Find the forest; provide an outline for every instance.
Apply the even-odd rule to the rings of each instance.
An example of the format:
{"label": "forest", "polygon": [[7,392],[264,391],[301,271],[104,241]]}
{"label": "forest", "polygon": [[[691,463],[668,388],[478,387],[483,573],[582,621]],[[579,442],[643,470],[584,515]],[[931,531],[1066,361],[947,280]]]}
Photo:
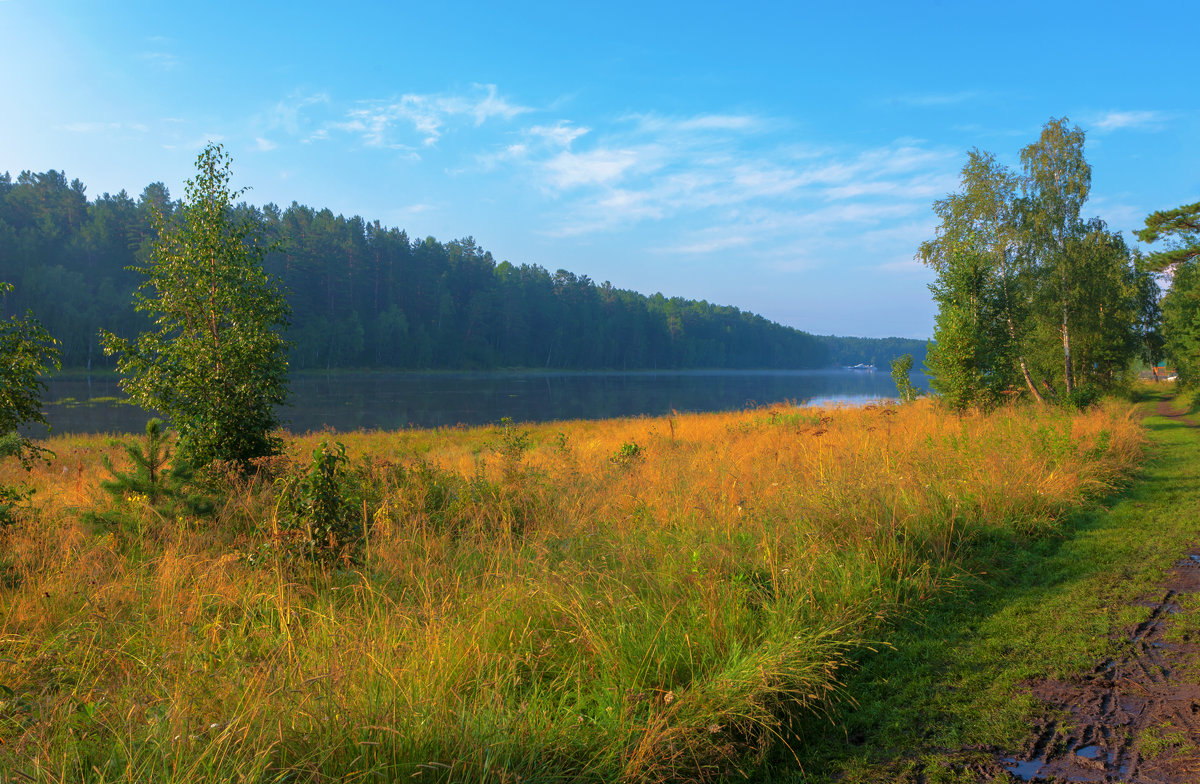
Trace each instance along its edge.
{"label": "forest", "polygon": [[[470,237],[446,242],[410,238],[404,230],[301,205],[256,207],[242,202],[235,210],[259,228],[258,241],[269,247],[264,267],[282,284],[292,313],[288,334],[291,368],[493,369],[498,368],[599,369],[745,368],[798,369],[864,362],[883,364],[902,353],[924,354],[924,341],[817,337],[736,308],[656,294],[648,296],[567,271],[497,260]],[[132,295],[142,277],[127,268],[144,264],[156,235],[153,214],[157,208],[169,218],[180,206],[162,183],[151,184],[135,199],[124,191],[88,200],[84,183],[57,170],[0,175],[0,278],[16,285],[0,304],[0,315],[20,314],[30,308],[59,343],[64,368],[110,369],[115,361],[100,349],[100,329],[130,337],[148,328],[145,317],[134,310]]]}

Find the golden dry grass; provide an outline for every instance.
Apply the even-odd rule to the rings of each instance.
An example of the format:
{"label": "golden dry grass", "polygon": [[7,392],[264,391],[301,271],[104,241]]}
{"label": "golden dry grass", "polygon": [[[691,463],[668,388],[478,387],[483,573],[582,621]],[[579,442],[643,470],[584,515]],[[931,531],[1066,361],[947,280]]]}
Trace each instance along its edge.
{"label": "golden dry grass", "polygon": [[[827,709],[848,656],[877,636],[880,623],[912,609],[958,580],[957,554],[980,536],[1044,536],[1068,510],[1110,486],[1138,460],[1142,437],[1129,407],[1114,403],[1079,415],[1026,408],[956,417],[925,401],[901,407],[807,409],[783,405],[743,412],[493,428],[337,435],[379,494],[362,513],[374,523],[365,564],[340,571],[283,563],[268,549],[276,492],[266,478],[226,484],[213,519],[165,518],[137,499],[117,502],[99,489],[104,454],[120,466],[124,452],[112,437],[63,437],[46,443],[59,457],[26,476],[13,464],[0,465],[0,483],[25,481],[36,490],[30,509],[0,544],[0,766],[44,781],[361,780],[427,779],[509,781],[713,779],[749,770],[785,745],[804,742],[786,731],[790,717]],[[325,434],[288,438],[286,457],[268,470],[296,471]],[[132,522],[118,527],[86,523],[82,513],[115,506]]]}

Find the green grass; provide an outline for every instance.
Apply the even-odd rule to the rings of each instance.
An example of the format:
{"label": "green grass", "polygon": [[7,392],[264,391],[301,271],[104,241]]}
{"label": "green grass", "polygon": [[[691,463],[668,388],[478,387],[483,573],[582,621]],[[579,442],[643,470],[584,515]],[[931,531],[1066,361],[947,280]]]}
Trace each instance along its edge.
{"label": "green grass", "polygon": [[[810,722],[803,727],[800,775],[782,774],[780,778],[801,782],[979,781],[969,769],[970,757],[1000,751],[1020,752],[1034,723],[1046,710],[1023,686],[1034,679],[1064,678],[1086,672],[1117,648],[1112,633],[1139,622],[1150,611],[1133,603],[1163,580],[1167,571],[1197,539],[1196,516],[1200,487],[1200,429],[1152,415],[1144,421],[1151,440],[1143,470],[1127,488],[1092,509],[1074,514],[1058,534],[1030,542],[1004,534],[978,541],[966,559],[962,590],[945,594],[925,612],[909,617],[891,629],[878,650],[857,660],[857,672],[847,683],[846,700],[831,722]],[[1200,633],[1200,618],[1185,613],[1177,617],[1175,634]],[[1166,392],[1143,392],[1143,406],[1150,412]],[[1184,609],[1200,609],[1200,600],[1190,596]],[[1167,728],[1161,742],[1175,741]]]}

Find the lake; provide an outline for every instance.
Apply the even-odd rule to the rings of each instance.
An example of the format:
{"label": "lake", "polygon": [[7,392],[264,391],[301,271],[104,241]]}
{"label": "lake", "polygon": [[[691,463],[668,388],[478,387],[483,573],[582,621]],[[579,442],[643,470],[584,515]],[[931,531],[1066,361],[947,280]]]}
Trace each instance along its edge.
{"label": "lake", "polygon": [[[296,373],[290,378],[291,404],[280,411],[290,431],[300,433],[328,428],[338,431],[495,424],[503,417],[526,422],[668,414],[673,410],[681,412],[733,410],[783,401],[805,404],[860,403],[896,396],[896,389],[887,370],[870,371],[834,369],[813,371],[530,372],[449,373],[380,372]],[[45,412],[55,433],[143,433],[148,413],[123,401],[116,377],[61,374],[48,382]],[[914,384],[924,389],[929,385],[923,374],[913,373]],[[30,435],[44,435],[44,428],[30,429]]]}

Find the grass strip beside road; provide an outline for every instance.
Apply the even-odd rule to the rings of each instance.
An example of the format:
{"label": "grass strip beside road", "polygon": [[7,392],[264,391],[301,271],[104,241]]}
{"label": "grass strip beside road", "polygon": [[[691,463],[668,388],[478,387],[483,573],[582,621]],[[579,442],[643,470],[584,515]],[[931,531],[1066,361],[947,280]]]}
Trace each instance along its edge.
{"label": "grass strip beside road", "polygon": [[1196,499],[1200,499],[1200,430],[1185,419],[1155,413],[1170,391],[1151,388],[1140,393],[1149,443],[1144,467],[1126,489],[1071,517],[1060,530],[1029,543],[996,530],[996,537],[977,540],[965,563],[971,576],[962,589],[942,595],[926,612],[904,619],[886,637],[888,645],[860,659],[847,688],[849,698],[832,722],[807,726],[801,773],[780,775],[782,780],[810,782],[950,782],[1011,781],[994,766],[997,753],[1018,753],[1047,708],[1031,696],[1027,684],[1040,679],[1068,679],[1091,671],[1097,662],[1117,653],[1121,631],[1141,622],[1150,610],[1137,602],[1154,592],[1172,565],[1198,540]]}

